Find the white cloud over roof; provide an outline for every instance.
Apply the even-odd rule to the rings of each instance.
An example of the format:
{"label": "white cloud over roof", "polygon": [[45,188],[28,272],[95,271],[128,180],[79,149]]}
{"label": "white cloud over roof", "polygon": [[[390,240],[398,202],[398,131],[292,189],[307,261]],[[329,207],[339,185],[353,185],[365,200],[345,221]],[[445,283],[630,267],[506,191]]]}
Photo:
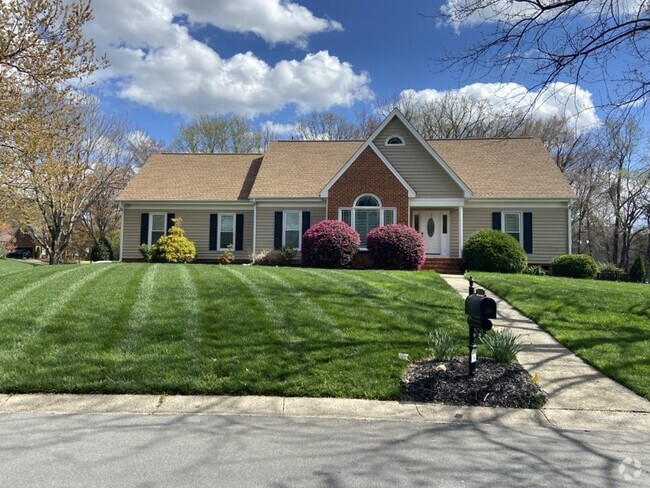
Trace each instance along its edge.
{"label": "white cloud over roof", "polygon": [[229,58],[223,57],[208,44],[192,37],[187,26],[173,21],[177,16],[186,15],[189,23],[206,23],[230,31],[254,33],[271,43],[286,42],[305,47],[307,35],[341,29],[339,22],[317,18],[306,8],[294,3],[277,0],[221,0],[217,2],[201,2],[197,0],[158,0],[119,2],[111,0],[94,0],[93,5],[95,20],[87,26],[87,34],[95,40],[97,53],[107,53],[112,66],[97,76],[118,81],[120,96],[161,111],[190,115],[200,112],[235,112],[250,115],[278,110],[292,104],[302,111],[326,109],[334,105],[350,106],[357,101],[372,98],[368,74],[355,72],[352,66],[326,51],[306,54],[302,59],[282,60],[272,66],[251,52],[239,53]]}

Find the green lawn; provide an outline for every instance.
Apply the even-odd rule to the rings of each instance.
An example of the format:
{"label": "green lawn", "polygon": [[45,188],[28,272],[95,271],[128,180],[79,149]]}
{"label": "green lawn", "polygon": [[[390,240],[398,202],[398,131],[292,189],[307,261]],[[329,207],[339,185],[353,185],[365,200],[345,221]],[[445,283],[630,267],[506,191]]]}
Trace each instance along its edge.
{"label": "green lawn", "polygon": [[543,327],[576,354],[608,375],[650,400],[650,285],[639,284],[519,275],[503,275],[488,273],[472,273],[476,280],[514,306]]}
{"label": "green lawn", "polygon": [[325,270],[242,266],[121,264],[78,265],[33,267],[0,259],[0,392],[71,392],[300,395],[385,399],[396,399],[405,362],[397,357],[401,351],[415,358],[427,355],[427,334],[435,328],[445,328],[455,336],[461,350],[467,336],[462,299],[434,273]]}

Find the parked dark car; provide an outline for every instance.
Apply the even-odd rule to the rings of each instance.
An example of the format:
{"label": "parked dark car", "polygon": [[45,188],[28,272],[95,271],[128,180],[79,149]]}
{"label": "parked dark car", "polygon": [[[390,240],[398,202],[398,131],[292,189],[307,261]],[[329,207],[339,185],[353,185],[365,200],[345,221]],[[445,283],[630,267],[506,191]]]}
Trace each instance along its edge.
{"label": "parked dark car", "polygon": [[31,252],[28,250],[21,250],[17,249],[8,253],[6,256],[7,258],[20,259],[27,259],[31,258]]}

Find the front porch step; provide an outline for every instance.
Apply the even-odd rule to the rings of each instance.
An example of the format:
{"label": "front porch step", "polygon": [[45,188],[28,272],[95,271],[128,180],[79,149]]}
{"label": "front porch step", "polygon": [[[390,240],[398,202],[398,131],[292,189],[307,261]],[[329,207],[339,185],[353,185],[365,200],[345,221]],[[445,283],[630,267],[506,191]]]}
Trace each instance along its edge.
{"label": "front porch step", "polygon": [[462,274],[463,269],[462,264],[462,259],[454,258],[427,258],[421,269],[424,270],[433,270],[439,273],[448,274]]}

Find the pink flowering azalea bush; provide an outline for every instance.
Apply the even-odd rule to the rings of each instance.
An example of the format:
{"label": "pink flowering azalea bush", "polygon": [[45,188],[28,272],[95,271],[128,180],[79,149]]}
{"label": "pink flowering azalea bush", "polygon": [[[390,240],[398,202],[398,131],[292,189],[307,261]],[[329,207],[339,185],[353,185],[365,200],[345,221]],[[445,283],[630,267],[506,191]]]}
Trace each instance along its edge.
{"label": "pink flowering azalea bush", "polygon": [[302,249],[302,262],[306,266],[325,268],[339,268],[349,266],[357,252],[360,244],[359,234],[347,224],[338,220],[327,220],[316,223],[303,234]]}
{"label": "pink flowering azalea bush", "polygon": [[374,268],[404,270],[417,270],[425,263],[425,247],[424,240],[421,234],[411,227],[401,224],[393,224],[375,228],[369,232],[367,238],[367,246],[371,263]]}

